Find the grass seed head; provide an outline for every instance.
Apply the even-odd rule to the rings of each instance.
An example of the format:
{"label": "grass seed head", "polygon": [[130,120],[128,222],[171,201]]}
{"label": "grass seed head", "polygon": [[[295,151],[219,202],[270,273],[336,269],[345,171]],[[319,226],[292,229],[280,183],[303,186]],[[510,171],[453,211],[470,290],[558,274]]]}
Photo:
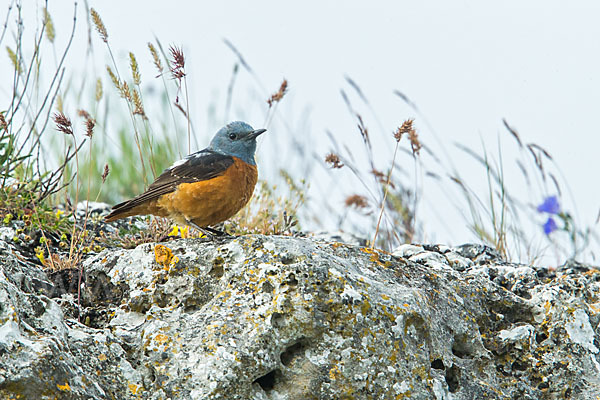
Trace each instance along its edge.
{"label": "grass seed head", "polygon": [[57,130],[64,133],[65,134],[70,135],[74,135],[71,120],[61,112],[58,112],[53,115],[53,119],[56,125]]}
{"label": "grass seed head", "polygon": [[164,69],[161,60],[155,47],[152,43],[148,42],[148,47],[153,59],[154,64],[156,67],[160,75],[162,74]]}
{"label": "grass seed head", "polygon": [[6,46],[6,49],[10,60],[17,73],[21,74],[22,70],[21,65],[19,61],[16,53],[8,46]]}
{"label": "grass seed head", "polygon": [[44,8],[44,18],[45,30],[46,36],[51,43],[54,43],[55,35],[55,31],[54,27],[53,22],[47,8]]}
{"label": "grass seed head", "polygon": [[4,130],[7,131],[8,129],[8,124],[5,118],[4,113],[0,112],[0,130]]}
{"label": "grass seed head", "polygon": [[77,114],[81,117],[85,119],[86,129],[85,135],[91,138],[93,137],[93,130],[95,126],[96,122],[87,111],[83,109],[79,109]]}
{"label": "grass seed head", "polygon": [[95,126],[96,122],[93,118],[87,118],[86,121],[86,136],[90,137],[90,139],[93,135],[93,130]]}
{"label": "grass seed head", "polygon": [[139,91],[134,88],[131,93],[132,93],[132,100],[134,105],[134,109],[133,113],[141,116],[146,119],[146,116],[141,98]]}
{"label": "grass seed head", "polygon": [[403,123],[397,130],[394,134],[394,137],[398,142],[404,134],[407,134],[411,144],[413,155],[418,155],[422,145],[419,140],[416,130],[413,125],[415,119],[406,119]]}
{"label": "grass seed head", "polygon": [[100,78],[98,78],[96,82],[95,97],[96,101],[100,101],[103,95],[103,89],[102,82]]}
{"label": "grass seed head", "polygon": [[106,43],[107,43],[108,34],[106,28],[97,11],[93,8],[92,7],[90,12],[93,22],[102,40]]}
{"label": "grass seed head", "polygon": [[346,207],[354,207],[358,209],[368,208],[368,201],[366,197],[361,195],[355,194],[354,195],[348,196],[345,201],[345,202]]}
{"label": "grass seed head", "polygon": [[77,112],[78,116],[82,117],[82,118],[86,119],[86,120],[91,118],[90,114],[85,110],[83,109],[79,109]]}
{"label": "grass seed head", "polygon": [[132,101],[132,96],[131,91],[127,82],[123,81],[120,86],[120,91],[121,97],[130,101]]}
{"label": "grass seed head", "polygon": [[102,180],[103,184],[105,182],[107,177],[109,174],[110,170],[107,162],[104,167],[103,174],[102,172],[101,178],[102,176]]}
{"label": "grass seed head", "polygon": [[284,79],[281,84],[279,90],[270,97],[267,101],[267,102],[271,108],[274,103],[281,101],[282,97],[283,98],[287,91],[288,87],[288,80]]}
{"label": "grass seed head", "polygon": [[341,161],[338,155],[334,153],[329,153],[325,158],[325,162],[331,165],[332,168],[342,168],[344,165]]}
{"label": "grass seed head", "polygon": [[173,65],[171,68],[171,73],[174,79],[178,79],[179,80],[186,76],[185,69],[184,71],[185,63],[185,58],[182,49],[175,46],[170,46],[169,50],[171,55],[171,61]]}
{"label": "grass seed head", "polygon": [[110,66],[107,65],[106,67],[109,75],[113,84],[117,90],[121,91],[121,84],[117,76],[115,75]]}
{"label": "grass seed head", "polygon": [[129,54],[130,61],[130,65],[132,73],[133,81],[136,85],[140,85],[141,81],[141,75],[140,73],[138,64],[134,54],[131,51]]}

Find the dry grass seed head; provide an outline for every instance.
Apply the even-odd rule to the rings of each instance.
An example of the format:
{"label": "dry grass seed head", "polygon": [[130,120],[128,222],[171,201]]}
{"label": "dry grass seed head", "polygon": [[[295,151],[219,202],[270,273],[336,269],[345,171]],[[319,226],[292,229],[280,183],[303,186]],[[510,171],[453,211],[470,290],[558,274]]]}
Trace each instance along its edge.
{"label": "dry grass seed head", "polygon": [[175,102],[174,103],[175,107],[186,117],[186,120],[188,117],[186,112],[179,102],[177,97]]}
{"label": "dry grass seed head", "polygon": [[132,89],[132,100],[134,105],[134,109],[133,113],[141,116],[146,119],[146,116],[139,92],[138,90],[134,89]]}
{"label": "dry grass seed head", "polygon": [[348,196],[345,201],[346,208],[347,207],[354,207],[358,209],[368,208],[368,202],[367,198],[361,195],[355,194],[354,195]]}
{"label": "dry grass seed head", "polygon": [[70,135],[74,135],[71,120],[61,112],[58,112],[53,115],[53,119],[56,125],[57,130],[64,133],[65,134]]}
{"label": "dry grass seed head", "polygon": [[17,73],[21,74],[22,70],[21,66],[16,53],[8,46],[6,46],[6,49],[10,60]]}
{"label": "dry grass seed head", "polygon": [[152,43],[148,42],[148,47],[153,59],[153,62],[159,72],[159,77],[163,72],[163,68],[161,60],[155,47]]}
{"label": "dry grass seed head", "polygon": [[131,52],[129,52],[130,63],[130,67],[132,72],[133,81],[136,85],[140,85],[141,81],[141,75],[140,73],[138,64],[134,54]]}
{"label": "dry grass seed head", "polygon": [[86,119],[86,120],[91,118],[90,114],[85,110],[83,109],[79,109],[77,112],[78,116],[82,117],[82,118]]}
{"label": "dry grass seed head", "polygon": [[357,113],[356,115],[358,119],[359,123],[357,125],[364,142],[369,148],[371,147],[368,129],[365,125],[361,115]]}
{"label": "dry grass seed head", "polygon": [[104,167],[104,168],[103,172],[101,176],[103,184],[105,182],[107,177],[109,174],[110,170],[108,164],[106,163]]}
{"label": "dry grass seed head", "polygon": [[413,125],[414,119],[408,119],[403,122],[403,123],[396,131],[394,134],[394,139],[395,137],[396,141],[400,141],[402,136],[405,134],[410,134],[411,131],[414,131]]}
{"label": "dry grass seed head", "polygon": [[96,122],[93,118],[87,118],[86,121],[86,131],[85,135],[91,138],[92,138],[93,134],[93,130],[95,126]]}
{"label": "dry grass seed head", "polygon": [[512,128],[505,119],[503,119],[503,123],[506,128],[516,140],[518,143],[519,147],[523,148],[523,144],[517,131],[515,130],[517,129]]}
{"label": "dry grass seed head", "polygon": [[175,46],[170,46],[169,51],[171,55],[171,59],[173,66],[171,67],[171,71],[173,78],[179,80],[186,76],[184,69],[185,65],[185,58],[182,49]]}
{"label": "dry grass seed head", "polygon": [[91,8],[91,11],[90,11],[94,25],[100,36],[102,40],[106,43],[107,43],[108,34],[106,28],[101,19],[100,16],[94,8]]}
{"label": "dry grass seed head", "polygon": [[418,155],[422,147],[421,143],[419,140],[419,135],[417,135],[417,131],[415,129],[412,125],[413,121],[412,119],[409,119],[404,122],[400,128],[401,129],[404,127],[406,133],[408,133],[408,140],[410,140],[410,146],[412,147],[413,155]]}
{"label": "dry grass seed head", "polygon": [[130,101],[132,101],[132,98],[131,91],[127,82],[123,81],[121,84],[120,93],[122,98],[124,98]]}
{"label": "dry grass seed head", "polygon": [[285,95],[288,88],[288,80],[284,79],[281,84],[279,90],[270,97],[267,101],[267,102],[271,108],[274,103],[281,101],[281,100],[284,96]]}
{"label": "dry grass seed head", "polygon": [[380,184],[384,185],[388,185],[392,188],[395,189],[395,184],[390,180],[388,183],[388,177],[382,172],[378,170],[374,169],[371,172],[375,177]]}
{"label": "dry grass seed head", "polygon": [[53,43],[55,38],[55,31],[54,27],[53,22],[47,8],[44,8],[44,20],[45,30],[46,36],[51,43]]}
{"label": "dry grass seed head", "polygon": [[6,120],[3,112],[0,112],[0,130],[8,130],[8,124]]}
{"label": "dry grass seed head", "polygon": [[92,138],[93,134],[93,130],[95,126],[96,122],[87,111],[83,109],[79,109],[77,114],[81,117],[85,119],[86,129],[85,135],[91,138]]}
{"label": "dry grass seed head", "polygon": [[117,90],[121,91],[122,90],[120,81],[119,80],[117,76],[115,75],[110,66],[107,65],[106,67],[109,75],[113,84]]}
{"label": "dry grass seed head", "polygon": [[341,161],[338,155],[334,153],[328,153],[325,158],[325,162],[331,165],[332,168],[342,168],[344,165]]}
{"label": "dry grass seed head", "polygon": [[386,178],[383,172],[379,171],[380,170],[373,169],[371,172],[377,179],[380,183],[384,183],[386,182]]}
{"label": "dry grass seed head", "polygon": [[95,97],[96,101],[100,101],[103,95],[103,89],[102,82],[100,78],[98,78],[96,82],[96,84]]}

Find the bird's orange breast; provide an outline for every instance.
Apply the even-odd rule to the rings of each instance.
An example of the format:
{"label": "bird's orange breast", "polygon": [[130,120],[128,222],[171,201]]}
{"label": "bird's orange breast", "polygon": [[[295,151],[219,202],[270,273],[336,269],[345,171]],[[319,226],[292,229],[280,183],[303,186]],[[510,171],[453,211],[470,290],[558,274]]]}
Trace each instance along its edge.
{"label": "bird's orange breast", "polygon": [[155,202],[156,214],[167,216],[182,224],[190,220],[200,227],[210,226],[224,221],[236,214],[241,208],[245,206],[251,197],[258,178],[257,167],[249,164],[234,156],[234,163],[220,176],[207,180],[191,183],[182,183],[174,192],[163,195]]}

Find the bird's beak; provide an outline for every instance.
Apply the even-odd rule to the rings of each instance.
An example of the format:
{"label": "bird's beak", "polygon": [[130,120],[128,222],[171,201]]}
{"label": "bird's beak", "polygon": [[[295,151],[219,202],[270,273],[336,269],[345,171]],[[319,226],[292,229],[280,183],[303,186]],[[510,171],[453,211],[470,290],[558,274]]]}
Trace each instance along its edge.
{"label": "bird's beak", "polygon": [[266,132],[266,129],[258,129],[251,132],[247,135],[247,139],[254,139],[263,133]]}

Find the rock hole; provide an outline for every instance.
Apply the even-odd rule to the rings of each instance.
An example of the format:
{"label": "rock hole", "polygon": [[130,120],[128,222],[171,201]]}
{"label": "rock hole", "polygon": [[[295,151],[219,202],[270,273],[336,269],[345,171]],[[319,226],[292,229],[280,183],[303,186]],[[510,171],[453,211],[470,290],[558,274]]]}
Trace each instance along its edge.
{"label": "rock hole", "polygon": [[156,376],[156,370],[152,365],[148,366],[148,377],[151,382],[155,382],[157,377]]}
{"label": "rock hole", "polygon": [[447,369],[446,372],[445,379],[451,393],[455,393],[459,388],[460,374],[460,369],[455,365],[453,365],[453,366]]}
{"label": "rock hole", "polygon": [[290,286],[296,286],[298,285],[298,281],[296,278],[294,273],[291,273],[288,277],[288,279],[287,284]]}
{"label": "rock hole", "polygon": [[281,256],[281,260],[282,264],[287,265],[294,263],[296,261],[296,257],[292,254],[290,254],[286,252],[287,253],[282,254]]}
{"label": "rock hole", "polygon": [[[115,304],[120,304],[124,294],[119,287],[115,286],[105,272],[98,272],[97,274],[89,276],[85,276],[85,289],[82,294],[82,305],[87,306],[95,306]],[[74,293],[77,293],[77,284],[74,284]]]}
{"label": "rock hole", "polygon": [[64,270],[53,271],[48,274],[49,278],[54,284],[54,285],[50,294],[49,297],[59,297],[63,294],[68,293],[76,294],[79,280],[79,271],[76,269],[62,269]]}
{"label": "rock hole", "polygon": [[514,361],[512,364],[512,370],[521,371],[526,371],[527,369],[527,365],[526,363],[522,363],[518,361]]}
{"label": "rock hole", "polygon": [[265,281],[262,285],[262,289],[263,293],[272,293],[274,289],[273,285],[268,281]]}
{"label": "rock hole", "polygon": [[213,276],[213,277],[218,279],[222,277],[224,273],[224,269],[222,264],[218,263],[215,263],[209,273],[209,275]]}
{"label": "rock hole", "polygon": [[548,338],[548,335],[542,332],[536,334],[536,341],[538,344],[542,342]]}
{"label": "rock hole", "polygon": [[431,362],[431,368],[440,370],[444,370],[445,368],[443,361],[440,359],[436,359]]}
{"label": "rock hole", "polygon": [[302,339],[296,343],[288,347],[287,347],[285,351],[281,353],[280,357],[281,361],[284,366],[288,366],[296,359],[304,356],[305,350],[307,345],[306,340]]}
{"label": "rock hole", "polygon": [[274,387],[276,382],[279,371],[276,369],[258,378],[254,381],[254,383],[258,383],[262,389],[266,392],[270,392]]}
{"label": "rock hole", "polygon": [[276,312],[274,312],[271,316],[271,323],[273,327],[278,328],[279,328],[285,325],[285,319],[283,314]]}
{"label": "rock hole", "polygon": [[473,344],[469,342],[466,335],[454,336],[454,341],[452,347],[452,353],[456,356],[463,359],[466,358],[472,358],[473,352]]}

